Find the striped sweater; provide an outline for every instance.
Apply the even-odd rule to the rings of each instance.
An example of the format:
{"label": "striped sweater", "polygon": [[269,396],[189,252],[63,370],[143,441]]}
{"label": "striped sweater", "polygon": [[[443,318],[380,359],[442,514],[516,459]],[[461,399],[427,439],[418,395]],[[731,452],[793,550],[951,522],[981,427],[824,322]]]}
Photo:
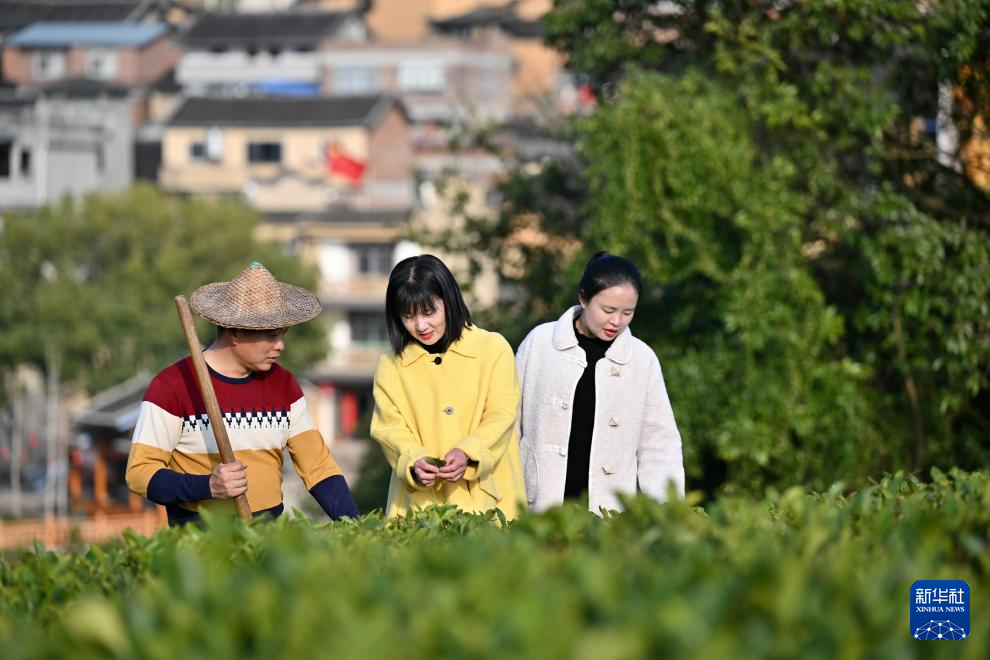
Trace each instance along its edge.
{"label": "striped sweater", "polygon": [[[271,511],[277,515],[282,509],[281,472],[284,448],[288,450],[295,468],[309,490],[331,518],[358,514],[339,468],[310,418],[302,392],[292,374],[277,364],[269,372],[255,372],[243,378],[230,378],[210,369],[211,377],[235,457],[247,466],[248,489],[246,495],[252,512]],[[190,356],[162,370],[151,382],[142,400],[125,475],[129,489],[167,507],[170,522],[181,522],[205,508],[234,511],[232,501],[211,499],[208,476],[220,460],[217,445],[195,377]]]}

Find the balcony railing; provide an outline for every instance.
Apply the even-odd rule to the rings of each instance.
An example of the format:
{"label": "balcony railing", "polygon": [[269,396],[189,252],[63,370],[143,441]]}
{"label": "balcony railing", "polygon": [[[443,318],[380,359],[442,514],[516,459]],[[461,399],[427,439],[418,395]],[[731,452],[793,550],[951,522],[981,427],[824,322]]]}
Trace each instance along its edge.
{"label": "balcony railing", "polygon": [[383,307],[388,280],[388,275],[359,275],[340,281],[323,280],[319,290],[320,297],[323,302],[332,306],[345,306],[349,304],[360,304],[364,306],[368,304],[380,303]]}
{"label": "balcony railing", "polygon": [[379,357],[390,349],[384,344],[357,344],[345,349],[332,350],[328,359],[318,365],[312,370],[317,377],[333,380],[364,381],[371,382]]}

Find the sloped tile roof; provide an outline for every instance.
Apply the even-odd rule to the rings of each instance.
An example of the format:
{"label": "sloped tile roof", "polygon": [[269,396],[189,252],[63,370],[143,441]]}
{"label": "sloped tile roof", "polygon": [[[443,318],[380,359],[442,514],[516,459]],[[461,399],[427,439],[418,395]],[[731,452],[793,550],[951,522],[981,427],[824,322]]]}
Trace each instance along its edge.
{"label": "sloped tile roof", "polygon": [[296,97],[190,97],[177,110],[169,122],[170,126],[255,126],[259,127],[278,126],[374,126],[387,109],[397,102],[388,95],[306,98]]}
{"label": "sloped tile roof", "polygon": [[120,21],[130,18],[139,8],[142,0],[0,0],[0,35],[14,32],[39,21]]}
{"label": "sloped tile roof", "polygon": [[276,13],[247,13],[241,14],[217,13],[204,15],[184,35],[183,41],[190,49],[226,46],[286,47],[301,46],[316,47],[320,41],[330,36],[345,23],[345,19],[351,14],[344,12],[280,12]]}
{"label": "sloped tile roof", "polygon": [[476,27],[497,26],[508,34],[522,38],[539,38],[543,36],[543,29],[540,22],[523,19],[516,15],[511,4],[500,7],[483,7],[458,15],[443,19],[431,20],[432,28],[438,32],[459,32]]}
{"label": "sloped tile roof", "polygon": [[126,96],[130,91],[129,87],[121,85],[108,81],[98,80],[82,77],[75,77],[45,82],[37,85],[36,88],[52,94],[60,94],[71,97],[80,97],[106,95],[111,96]]}
{"label": "sloped tile roof", "polygon": [[6,44],[26,48],[67,47],[75,45],[109,46],[120,47],[141,47],[159,38],[168,32],[168,26],[164,25],[93,21],[42,21],[33,24],[9,36]]}

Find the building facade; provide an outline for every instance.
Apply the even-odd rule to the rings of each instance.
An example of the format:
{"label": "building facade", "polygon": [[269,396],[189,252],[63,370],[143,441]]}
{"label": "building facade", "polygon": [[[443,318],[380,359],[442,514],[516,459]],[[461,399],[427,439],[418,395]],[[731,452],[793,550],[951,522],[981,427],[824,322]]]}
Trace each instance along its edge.
{"label": "building facade", "polygon": [[504,92],[513,85],[514,63],[509,42],[476,44],[455,39],[431,39],[416,43],[391,43],[373,42],[357,43],[333,42],[324,46],[322,92],[326,95],[364,94],[386,92],[401,98],[414,124],[433,123],[443,124],[500,122],[509,119],[512,109],[512,97]]}
{"label": "building facade", "polygon": [[313,96],[317,94],[322,76],[322,60],[320,49],[329,42],[364,42],[367,38],[367,30],[359,14],[351,12],[320,12],[316,13],[286,12],[282,13],[208,14],[199,19],[182,38],[187,52],[176,68],[176,81],[189,95],[211,95],[261,93]]}
{"label": "building facade", "polygon": [[113,192],[128,186],[133,180],[133,104],[126,89],[95,85],[87,91],[78,87],[67,89],[55,86],[24,95],[0,97],[0,209],[29,210],[57,201],[65,195],[77,196],[90,192]]}
{"label": "building facade", "polygon": [[182,54],[179,46],[172,40],[170,27],[165,24],[141,24],[118,22],[94,22],[53,21],[35,23],[9,36],[4,42],[3,71],[7,80],[18,86],[37,86],[59,81],[77,79],[93,80],[128,87],[151,84],[173,67]]}
{"label": "building facade", "polygon": [[319,387],[320,397],[314,405],[322,432],[329,441],[357,437],[370,413],[372,372],[378,357],[386,349],[384,299],[387,276],[396,261],[419,248],[402,240],[408,233],[408,220],[416,205],[408,115],[400,102],[387,95],[307,98],[275,97],[189,97],[164,128],[161,186],[180,193],[241,195],[266,218],[259,230],[261,238],[277,240],[320,268],[321,278],[318,293],[325,310],[322,318],[332,347],[328,356],[305,375]]}

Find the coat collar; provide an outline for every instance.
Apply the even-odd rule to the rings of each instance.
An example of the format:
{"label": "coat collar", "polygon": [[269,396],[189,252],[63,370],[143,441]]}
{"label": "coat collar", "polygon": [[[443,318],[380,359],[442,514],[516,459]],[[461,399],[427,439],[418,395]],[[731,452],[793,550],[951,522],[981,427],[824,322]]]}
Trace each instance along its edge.
{"label": "coat collar", "polygon": [[[570,308],[554,323],[552,341],[554,348],[562,351],[579,345],[573,326],[575,316],[581,309],[580,305]],[[633,344],[631,329],[627,326],[612,342],[611,346],[606,351],[605,356],[615,363],[622,364],[627,363],[631,359]]]}
{"label": "coat collar", "polygon": [[[466,357],[473,358],[480,356],[481,332],[474,326],[468,326],[463,329],[460,339],[454,343],[448,348],[448,352],[454,352]],[[405,348],[401,355],[401,363],[403,367],[410,365],[424,356],[431,355],[418,341],[412,340]]]}

